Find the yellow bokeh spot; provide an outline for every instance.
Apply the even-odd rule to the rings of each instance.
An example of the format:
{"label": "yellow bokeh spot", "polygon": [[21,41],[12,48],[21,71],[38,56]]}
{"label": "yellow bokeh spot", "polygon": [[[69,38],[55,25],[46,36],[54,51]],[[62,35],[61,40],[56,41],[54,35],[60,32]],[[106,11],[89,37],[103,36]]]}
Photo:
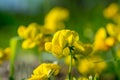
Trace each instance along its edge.
{"label": "yellow bokeh spot", "polygon": [[94,69],[94,65],[95,65],[91,60],[83,59],[82,59],[79,64],[78,67],[79,72],[83,74],[87,74],[92,73],[93,69]]}
{"label": "yellow bokeh spot", "polygon": [[56,7],[54,8],[47,14],[45,18],[45,22],[44,27],[49,30],[50,30],[54,33],[56,31],[64,28],[64,25],[62,21],[66,19],[67,17],[68,19],[69,13],[67,10],[67,9],[59,7]]}
{"label": "yellow bokeh spot", "polygon": [[119,9],[118,5],[115,3],[110,4],[103,12],[103,15],[107,18],[113,18],[117,13]]}

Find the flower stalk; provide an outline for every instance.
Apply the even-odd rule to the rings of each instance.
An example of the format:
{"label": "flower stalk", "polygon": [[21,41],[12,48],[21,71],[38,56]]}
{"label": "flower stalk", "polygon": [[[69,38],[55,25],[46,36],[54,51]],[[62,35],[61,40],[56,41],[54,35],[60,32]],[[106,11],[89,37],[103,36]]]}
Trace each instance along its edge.
{"label": "flower stalk", "polygon": [[11,55],[10,60],[10,71],[9,80],[15,80],[14,78],[14,74],[15,66],[14,68],[15,59],[16,55],[17,45],[19,38],[17,37],[13,38],[10,40]]}
{"label": "flower stalk", "polygon": [[72,48],[70,48],[70,58],[69,71],[68,76],[69,80],[72,80],[72,59],[73,57],[72,52]]}

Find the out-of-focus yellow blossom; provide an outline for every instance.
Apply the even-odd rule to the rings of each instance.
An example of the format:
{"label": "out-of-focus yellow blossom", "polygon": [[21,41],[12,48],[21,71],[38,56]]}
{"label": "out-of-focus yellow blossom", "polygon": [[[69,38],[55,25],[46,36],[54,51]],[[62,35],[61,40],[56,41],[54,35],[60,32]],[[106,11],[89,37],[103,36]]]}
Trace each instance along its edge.
{"label": "out-of-focus yellow blossom", "polygon": [[53,33],[57,31],[58,30],[63,29],[65,27],[63,23],[63,19],[64,21],[67,17],[68,19],[69,14],[68,10],[64,8],[58,7],[53,8],[46,16],[45,19],[44,23],[45,21],[44,26],[45,28],[49,30]]}
{"label": "out-of-focus yellow blossom", "polygon": [[112,20],[119,25],[120,25],[120,13],[119,13],[115,15]]}
{"label": "out-of-focus yellow blossom", "polygon": [[75,45],[74,49],[74,53],[78,53],[79,55],[79,53],[85,56],[90,55],[91,54],[93,50],[93,46],[90,44],[83,44],[78,42],[77,45],[75,42],[74,47]]}
{"label": "out-of-focus yellow blossom", "polygon": [[18,34],[21,38],[25,39],[22,44],[22,47],[25,49],[27,49],[35,47],[36,45],[37,40],[35,39],[39,36],[37,35],[40,34],[40,29],[38,24],[36,23],[30,23],[32,24],[28,25],[28,27],[22,26],[21,25],[18,29]]}
{"label": "out-of-focus yellow blossom", "polygon": [[103,12],[103,15],[107,18],[113,18],[117,13],[119,9],[118,5],[115,3],[110,4]]}
{"label": "out-of-focus yellow blossom", "polygon": [[22,45],[22,48],[26,49],[35,48],[33,47],[38,46],[39,48],[39,50],[44,50],[44,46],[45,42],[51,41],[51,40],[53,33],[57,32],[56,31],[64,28],[63,20],[67,18],[69,14],[67,10],[63,8],[58,7],[54,8],[49,12],[45,18],[45,22],[44,25],[41,26],[36,23],[32,23],[29,25],[27,26],[29,27],[23,26],[23,25],[18,28],[18,35],[25,40],[23,41]]}
{"label": "out-of-focus yellow blossom", "polygon": [[46,63],[44,63],[39,66],[34,70],[32,75],[31,78],[27,79],[30,80],[49,80],[47,79],[51,76],[50,72],[51,74],[51,71],[53,76],[55,76],[59,73],[60,67],[56,64]]}
{"label": "out-of-focus yellow blossom", "polygon": [[[77,43],[79,44],[74,45],[74,49],[73,54],[74,54],[72,60],[72,65],[77,65],[77,63],[81,57],[86,57],[90,55],[92,53],[93,49],[92,45],[88,44],[83,44]],[[71,57],[69,56],[71,55],[65,57],[65,62],[68,66],[70,63]]]}
{"label": "out-of-focus yellow blossom", "polygon": [[86,74],[93,73],[93,71],[95,64],[90,60],[85,59],[81,59],[79,62],[78,67],[78,71],[83,74]]}
{"label": "out-of-focus yellow blossom", "polygon": [[39,25],[36,23],[32,23],[27,26],[29,27],[21,26],[18,28],[18,35],[22,38],[26,39],[31,38],[29,39],[34,39],[39,32],[40,32]]}
{"label": "out-of-focus yellow blossom", "polygon": [[119,42],[120,40],[120,26],[112,24],[113,23],[108,23],[106,27],[109,35],[115,37]]}
{"label": "out-of-focus yellow blossom", "polygon": [[100,28],[97,32],[95,36],[94,47],[95,50],[107,50],[114,45],[115,41],[116,40],[112,37],[107,37],[107,34],[105,29],[104,28]]}
{"label": "out-of-focus yellow blossom", "polygon": [[47,42],[45,45],[45,49],[50,52],[53,52],[53,56],[54,55],[59,58],[61,58],[61,57],[69,55],[70,51],[70,48],[74,47],[74,43],[78,41],[79,39],[78,33],[74,32],[76,31],[66,30],[61,30],[57,32],[56,32],[53,37],[52,42]]}
{"label": "out-of-focus yellow blossom", "polygon": [[4,49],[0,49],[0,64],[2,64],[2,62],[9,59],[10,57],[10,52],[11,52],[10,48],[6,48]]}
{"label": "out-of-focus yellow blossom", "polygon": [[43,74],[39,74],[41,75],[31,75],[31,78],[27,79],[30,80],[48,80],[48,79],[47,75]]}
{"label": "out-of-focus yellow blossom", "polygon": [[96,73],[100,73],[105,69],[107,65],[104,61],[105,60],[103,60],[99,57],[93,56],[95,57],[91,57],[82,59],[79,60],[78,69],[78,71],[84,75],[85,75],[89,74],[87,75],[92,74],[94,73],[95,74]]}

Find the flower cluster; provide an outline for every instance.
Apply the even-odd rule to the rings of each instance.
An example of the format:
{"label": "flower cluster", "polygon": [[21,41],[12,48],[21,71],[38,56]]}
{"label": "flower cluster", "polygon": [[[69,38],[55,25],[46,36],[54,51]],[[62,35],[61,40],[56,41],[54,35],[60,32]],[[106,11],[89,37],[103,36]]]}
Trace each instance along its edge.
{"label": "flower cluster", "polygon": [[36,23],[32,23],[29,25],[27,26],[29,27],[21,26],[18,28],[18,35],[25,40],[23,41],[22,45],[22,48],[26,49],[30,49],[36,47],[34,46],[38,46],[40,50],[44,50],[44,43],[50,41],[51,41],[51,40],[53,33],[57,32],[56,31],[64,28],[64,25],[63,20],[65,20],[68,16],[69,14],[67,10],[63,8],[58,7],[54,8],[47,14],[45,18],[45,22],[44,25],[40,25]]}
{"label": "flower cluster", "polygon": [[56,32],[53,37],[52,42],[47,42],[45,45],[45,49],[50,52],[53,52],[54,55],[60,58],[64,56],[65,56],[69,55],[70,51],[70,47],[71,49],[78,40],[79,40],[79,36],[78,35],[75,31],[67,30],[61,30],[57,32]]}
{"label": "flower cluster", "polygon": [[115,41],[115,39],[111,36],[108,37],[107,34],[107,30],[106,32],[105,28],[100,28],[97,32],[95,36],[94,47],[95,51],[102,50],[107,50],[114,45]]}
{"label": "flower cluster", "polygon": [[60,67],[56,64],[46,63],[44,63],[42,64],[36,68],[33,72],[33,76],[32,74],[31,78],[27,79],[30,80],[49,80],[49,79],[52,75],[55,76],[59,73]]}

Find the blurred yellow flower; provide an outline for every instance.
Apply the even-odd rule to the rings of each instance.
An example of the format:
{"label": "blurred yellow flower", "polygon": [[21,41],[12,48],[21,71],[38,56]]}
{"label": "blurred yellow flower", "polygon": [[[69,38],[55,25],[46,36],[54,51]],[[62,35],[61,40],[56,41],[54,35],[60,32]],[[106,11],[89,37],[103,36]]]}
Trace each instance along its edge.
{"label": "blurred yellow flower", "polygon": [[68,18],[69,14],[68,10],[64,8],[58,7],[53,8],[46,16],[45,19],[44,23],[45,21],[44,26],[45,28],[51,31],[51,33],[57,32],[56,31],[64,28],[65,27],[63,21],[64,20],[67,18]]}
{"label": "blurred yellow flower", "polygon": [[27,39],[23,41],[22,46],[23,49],[30,49],[34,47],[35,47],[36,43],[34,40],[30,39]]}
{"label": "blurred yellow flower", "polygon": [[78,65],[78,71],[84,75],[85,75],[89,74],[87,75],[92,74],[94,73],[95,74],[96,73],[100,73],[105,69],[107,65],[103,59],[97,56],[92,56],[92,57],[80,59]]}
{"label": "blurred yellow flower", "polygon": [[119,9],[118,5],[115,3],[110,4],[103,12],[103,15],[107,18],[113,18],[117,13]]}
{"label": "blurred yellow flower", "polygon": [[34,39],[39,32],[40,32],[39,27],[40,26],[36,23],[31,23],[31,24],[27,26],[29,27],[21,26],[18,28],[18,35],[22,38],[26,39],[30,38]]}
{"label": "blurred yellow flower", "polygon": [[48,79],[47,75],[43,74],[39,74],[41,75],[31,75],[31,78],[27,79],[30,80],[48,80]]}
{"label": "blurred yellow flower", "polygon": [[93,73],[93,71],[95,64],[90,60],[85,59],[81,59],[79,62],[78,67],[78,71],[83,74],[86,74]]}
{"label": "blurred yellow flower", "polygon": [[29,27],[21,26],[18,28],[18,35],[25,40],[23,41],[22,45],[22,48],[27,49],[35,47],[36,45],[37,40],[35,39],[38,39],[38,35],[40,34],[40,28],[38,24],[36,23],[31,23],[31,24],[27,26]]}
{"label": "blurred yellow flower", "polygon": [[[45,25],[41,26],[40,25],[36,23],[32,23],[26,27],[22,25],[18,28],[18,35],[25,40],[23,41],[22,45],[22,48],[27,49],[34,48],[36,46],[40,47],[39,48],[39,50],[44,50],[44,46],[45,42],[51,41],[51,40],[53,33],[57,32],[56,31],[64,28],[63,20],[64,20],[68,17],[69,13],[67,10],[67,9],[59,7],[56,7],[54,8],[47,14],[45,18],[44,24]],[[71,37],[72,39],[72,36]]]}
{"label": "blurred yellow flower", "polygon": [[9,47],[8,48],[2,49],[0,49],[0,64],[2,64],[2,62],[9,59],[10,57],[10,55],[11,51]]}
{"label": "blurred yellow flower", "polygon": [[105,29],[104,28],[100,28],[97,32],[95,36],[94,47],[95,50],[107,50],[114,45],[115,41],[116,40],[112,37],[107,37],[107,34]]}
{"label": "blurred yellow flower", "polygon": [[53,37],[52,42],[47,42],[45,45],[45,49],[49,51],[49,52],[53,52],[53,54],[59,58],[61,58],[61,57],[69,55],[70,51],[70,49],[69,48],[74,46],[74,43],[78,41],[79,40],[79,36],[75,31],[67,30],[61,30],[57,32],[56,32]]}
{"label": "blurred yellow flower", "polygon": [[44,63],[39,66],[34,70],[32,75],[31,78],[27,79],[30,80],[49,80],[47,79],[51,76],[50,72],[51,74],[51,71],[53,76],[55,76],[59,73],[60,67],[56,64],[46,63]]}
{"label": "blurred yellow flower", "polygon": [[107,30],[109,35],[113,37],[119,41],[120,41],[120,26],[119,25],[111,24],[113,23],[108,23],[106,26]]}

